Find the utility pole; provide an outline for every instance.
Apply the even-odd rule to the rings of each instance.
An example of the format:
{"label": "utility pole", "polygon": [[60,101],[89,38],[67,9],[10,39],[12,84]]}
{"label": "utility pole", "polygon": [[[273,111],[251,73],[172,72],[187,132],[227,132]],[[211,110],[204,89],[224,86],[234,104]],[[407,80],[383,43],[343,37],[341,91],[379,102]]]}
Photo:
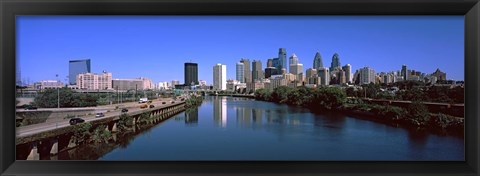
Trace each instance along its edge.
{"label": "utility pole", "polygon": [[[60,88],[58,86],[57,89],[57,108],[60,108],[59,99],[59,92]],[[57,86],[59,81],[58,78],[58,74],[56,74],[57,82]]]}

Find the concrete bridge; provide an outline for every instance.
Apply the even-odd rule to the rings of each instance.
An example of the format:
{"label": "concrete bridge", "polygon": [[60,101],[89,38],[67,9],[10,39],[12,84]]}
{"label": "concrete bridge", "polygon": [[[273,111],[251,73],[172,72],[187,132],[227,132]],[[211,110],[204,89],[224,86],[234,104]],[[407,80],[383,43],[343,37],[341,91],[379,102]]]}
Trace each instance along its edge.
{"label": "concrete bridge", "polygon": [[[29,160],[50,159],[50,157],[56,155],[60,152],[76,147],[78,145],[73,137],[73,132],[76,125],[62,124],[58,126],[41,128],[43,129],[42,131],[30,133],[25,129],[17,129],[16,147],[17,151],[17,160]],[[135,125],[141,122],[142,114],[147,113],[149,117],[146,123],[153,124],[159,123],[185,110],[185,102],[181,101],[153,108],[149,108],[131,112],[127,114],[133,118],[133,130],[135,130]],[[112,132],[114,134],[118,131],[117,126],[119,119],[121,113],[108,115],[102,118],[95,118],[84,121],[92,124],[92,129],[94,129],[101,125],[105,125],[107,130]],[[117,135],[113,135],[114,139]]]}

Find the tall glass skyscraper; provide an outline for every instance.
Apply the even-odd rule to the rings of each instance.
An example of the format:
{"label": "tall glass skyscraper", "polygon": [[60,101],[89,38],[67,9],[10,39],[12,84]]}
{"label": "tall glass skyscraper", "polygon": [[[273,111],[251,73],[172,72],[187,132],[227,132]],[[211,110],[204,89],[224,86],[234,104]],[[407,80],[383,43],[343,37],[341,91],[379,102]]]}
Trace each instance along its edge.
{"label": "tall glass skyscraper", "polygon": [[332,58],[332,61],[330,69],[332,71],[333,69],[334,71],[336,67],[341,67],[340,59],[338,54],[336,53],[335,53]]}
{"label": "tall glass skyscraper", "polygon": [[244,64],[240,62],[239,61],[236,65],[236,80],[241,81],[239,82],[243,83],[245,82],[244,73]]}
{"label": "tall glass skyscraper", "polygon": [[185,85],[189,85],[189,86],[193,84],[194,85],[198,85],[198,64],[196,63],[190,63],[188,62],[184,64],[185,69],[184,72],[184,77]]}
{"label": "tall glass skyscraper", "polygon": [[89,59],[86,59],[82,60],[70,60],[69,63],[69,84],[72,85],[76,85],[76,78],[78,74],[87,73],[91,73],[91,64],[90,66],[91,60]]}
{"label": "tall glass skyscraper", "polygon": [[279,51],[278,55],[279,63],[279,67],[277,67],[278,70],[282,70],[282,68],[287,69],[286,53],[286,49],[284,48],[280,48]]}
{"label": "tall glass skyscraper", "polygon": [[313,69],[320,69],[318,68],[323,67],[323,63],[320,53],[317,51],[314,58]]}

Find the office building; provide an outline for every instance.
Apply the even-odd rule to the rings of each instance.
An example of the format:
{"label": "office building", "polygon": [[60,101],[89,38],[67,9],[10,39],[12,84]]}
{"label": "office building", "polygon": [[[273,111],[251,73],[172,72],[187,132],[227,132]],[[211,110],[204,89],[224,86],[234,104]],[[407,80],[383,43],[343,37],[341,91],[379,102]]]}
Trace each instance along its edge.
{"label": "office building", "polygon": [[90,73],[91,71],[91,67],[90,63],[91,63],[90,59],[85,59],[83,60],[70,60],[69,63],[69,84],[71,85],[75,85],[77,80],[77,75],[84,73]]}
{"label": "office building", "polygon": [[407,66],[406,65],[402,65],[401,76],[403,76],[403,80],[408,80]]}
{"label": "office building", "polygon": [[320,53],[317,51],[314,57],[314,61],[313,66],[314,69],[319,69],[317,68],[323,67],[323,63]]}
{"label": "office building", "polygon": [[265,68],[265,79],[267,79],[271,77],[273,75],[277,75],[278,73],[277,68],[275,67],[269,67]]}
{"label": "office building", "polygon": [[360,84],[366,84],[375,83],[375,71],[372,69],[368,67],[363,67],[365,68],[361,68],[359,72],[359,76]]}
{"label": "office building", "polygon": [[287,58],[286,49],[284,48],[279,48],[278,56],[279,64],[279,69],[277,66],[277,69],[282,70],[282,68],[287,69],[287,65],[286,58]]}
{"label": "office building", "polygon": [[335,53],[332,58],[331,67],[330,66],[330,71],[333,71],[335,68],[340,67],[341,67],[340,59],[338,54],[336,53]]}
{"label": "office building", "polygon": [[268,58],[266,67],[273,67],[273,59],[269,59]]}
{"label": "office building", "polygon": [[237,80],[243,83],[245,82],[244,71],[244,63],[238,62],[236,65],[236,80]]}
{"label": "office building", "polygon": [[139,79],[113,79],[112,82],[112,88],[115,90],[127,91],[130,90],[143,90],[144,88],[144,84],[143,80]]}
{"label": "office building", "polygon": [[352,65],[348,64],[344,66],[343,65],[342,69],[345,73],[345,79],[346,83],[350,83],[348,84],[352,83],[352,75],[351,66]]}
{"label": "office building", "polygon": [[226,65],[218,64],[213,67],[213,89],[216,90],[226,90]]}
{"label": "office building", "polygon": [[259,60],[253,60],[252,63],[252,82],[254,82],[258,80],[260,80],[264,78],[264,74],[262,68],[262,62]]}
{"label": "office building", "polygon": [[40,82],[40,86],[38,86],[38,88],[43,89],[55,89],[64,87],[65,85],[61,82],[57,80],[43,80],[41,81]]}
{"label": "office building", "polygon": [[320,67],[318,70],[318,77],[320,77],[321,83],[321,85],[329,85],[330,81],[330,75],[329,68],[325,67]]}
{"label": "office building", "polygon": [[436,77],[437,77],[437,80],[443,81],[447,80],[446,75],[446,73],[444,72],[442,72],[437,68],[435,72],[431,74]]}
{"label": "office building", "polygon": [[251,82],[252,79],[251,74],[250,63],[249,59],[245,59],[243,58],[239,61],[244,64],[244,82],[243,80],[244,84],[246,82]]}
{"label": "office building", "polygon": [[79,74],[77,75],[76,84],[79,89],[94,90],[103,90],[112,89],[112,73],[109,73],[104,71],[102,74],[87,73]]}
{"label": "office building", "polygon": [[190,63],[188,62],[184,64],[184,80],[185,85],[190,86],[194,85],[198,85],[198,64],[196,63]]}

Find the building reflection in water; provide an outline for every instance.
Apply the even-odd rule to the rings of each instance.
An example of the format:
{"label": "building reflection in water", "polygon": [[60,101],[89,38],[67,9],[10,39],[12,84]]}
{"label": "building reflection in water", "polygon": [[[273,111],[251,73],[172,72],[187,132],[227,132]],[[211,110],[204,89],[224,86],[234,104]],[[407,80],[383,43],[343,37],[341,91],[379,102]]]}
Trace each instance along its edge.
{"label": "building reflection in water", "polygon": [[223,128],[225,128],[227,123],[227,102],[226,97],[220,96],[215,96],[214,98],[213,96],[213,101],[214,119],[214,124]]}
{"label": "building reflection in water", "polygon": [[194,126],[198,125],[198,106],[197,108],[187,109],[185,113],[185,124],[190,126]]}

